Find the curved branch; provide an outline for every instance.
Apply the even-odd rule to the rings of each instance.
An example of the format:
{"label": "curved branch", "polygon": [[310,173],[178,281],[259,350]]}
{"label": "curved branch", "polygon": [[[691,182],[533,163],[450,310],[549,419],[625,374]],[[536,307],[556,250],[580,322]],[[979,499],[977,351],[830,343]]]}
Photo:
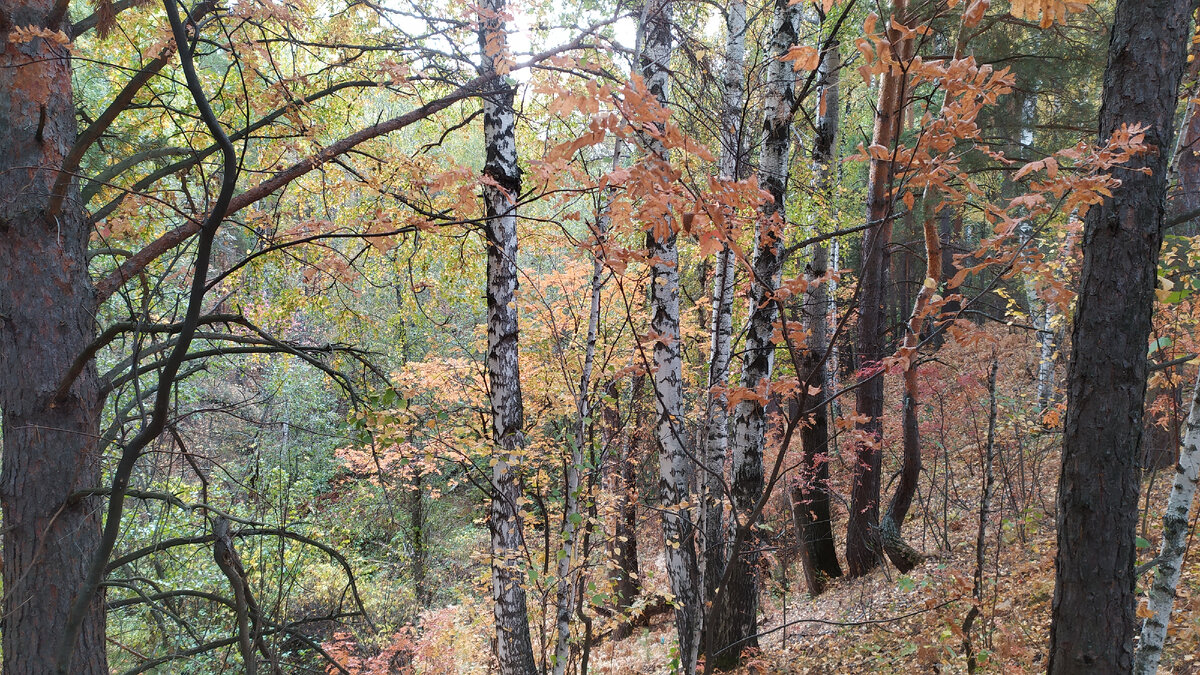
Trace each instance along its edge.
{"label": "curved branch", "polygon": [[224,174],[220,192],[210,212],[201,225],[194,270],[185,318],[175,347],[159,375],[158,389],[151,418],[123,450],[112,478],[112,493],[108,507],[103,533],[89,566],[87,575],[72,604],[57,651],[56,670],[61,675],[69,674],[75,644],[84,619],[102,581],[108,560],[119,534],[125,494],[133,467],[143,450],[164,429],[170,404],[173,382],[185,358],[200,317],[214,236],[227,213],[237,181],[238,165],[236,151],[210,106],[195,68],[193,57],[175,0],[163,0],[189,90],[210,133],[221,147],[224,160]]}

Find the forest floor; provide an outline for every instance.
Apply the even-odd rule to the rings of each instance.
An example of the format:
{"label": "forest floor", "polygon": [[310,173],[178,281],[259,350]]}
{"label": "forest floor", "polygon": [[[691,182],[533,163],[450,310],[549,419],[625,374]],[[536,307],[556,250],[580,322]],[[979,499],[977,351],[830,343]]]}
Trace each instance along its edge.
{"label": "forest floor", "polygon": [[[1055,504],[1059,460],[1061,403],[1048,414],[1037,413],[1029,394],[1036,391],[1036,366],[1023,334],[997,331],[988,338],[991,354],[999,364],[994,462],[994,492],[986,524],[982,567],[977,550],[988,422],[987,359],[981,363],[978,344],[946,344],[941,361],[924,369],[921,430],[924,461],[918,492],[903,532],[909,543],[928,556],[920,566],[905,575],[886,565],[859,579],[838,579],[818,598],[809,598],[791,539],[790,512],[781,494],[764,510],[764,532],[779,536],[763,543],[759,648],[748,651],[738,674],[801,673],[836,675],[863,673],[967,673],[970,653],[980,673],[1044,673],[1054,582]],[[426,665],[442,659],[449,672],[490,672],[484,659],[489,612],[480,595],[470,601],[427,614],[421,623]],[[673,672],[675,637],[671,613],[662,611],[624,640],[598,639],[589,648],[589,674],[664,674]],[[1200,555],[1191,550],[1185,560],[1160,671],[1165,675],[1200,674]],[[1142,484],[1138,565],[1159,553],[1162,512],[1174,473],[1171,465],[1148,474]],[[646,513],[637,531],[643,604],[651,604],[667,591],[659,520]],[[831,460],[832,494],[849,495],[849,431],[833,443],[843,451]],[[535,651],[552,651],[550,620],[532,622]],[[846,504],[840,496],[834,503],[835,538],[845,541]],[[898,448],[884,448],[884,493],[898,465]],[[899,421],[885,417],[885,438],[900,438]],[[1153,578],[1149,573],[1137,582],[1142,597]],[[968,627],[963,626],[973,605],[980,611]],[[603,635],[612,627],[597,620],[596,635]],[[896,384],[887,391],[890,401],[900,400]],[[1188,544],[1190,549],[1198,527],[1194,519]],[[551,617],[544,601],[537,615]],[[1161,452],[1169,455],[1173,441],[1168,440]],[[444,672],[432,665],[417,672]]]}
{"label": "forest floor", "polygon": [[[1055,548],[1053,521],[1045,519],[1020,531],[1006,527],[999,558],[988,554],[980,612],[968,635],[962,628],[971,603],[975,564],[974,527],[951,530],[951,549],[935,552],[921,566],[904,576],[884,567],[863,578],[838,580],[819,598],[808,598],[801,587],[786,595],[777,578],[768,582],[770,597],[760,617],[760,631],[766,633],[738,673],[803,673],[836,675],[856,673],[967,673],[968,638],[980,672],[1016,673],[1044,671],[1054,582],[1053,563]],[[592,653],[592,673],[669,673],[674,624],[666,613],[627,640],[598,644]],[[1179,675],[1200,673],[1200,559],[1194,555],[1186,562],[1160,673]],[[1152,500],[1166,499],[1156,484]],[[989,546],[995,546],[997,532],[989,532]],[[1139,583],[1140,593],[1150,580],[1144,577]],[[1145,551],[1139,562],[1154,555]],[[1158,541],[1152,538],[1152,548],[1156,553]]]}

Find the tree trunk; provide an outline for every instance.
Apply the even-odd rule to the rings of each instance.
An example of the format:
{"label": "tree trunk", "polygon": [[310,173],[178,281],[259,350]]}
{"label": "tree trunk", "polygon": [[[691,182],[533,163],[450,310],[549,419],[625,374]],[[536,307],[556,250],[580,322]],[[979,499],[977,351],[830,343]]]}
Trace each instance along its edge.
{"label": "tree trunk", "polygon": [[[86,580],[90,559],[98,548],[101,505],[98,498],[69,501],[71,493],[100,486],[100,466],[97,447],[99,399],[95,366],[89,362],[62,398],[53,393],[74,359],[94,338],[95,300],[87,269],[86,252],[90,231],[78,206],[78,182],[69,181],[64,207],[54,218],[45,215],[58,170],[77,138],[69,51],[47,39],[9,40],[9,32],[15,25],[60,30],[68,27],[56,2],[44,0],[7,3],[0,12],[0,37],[3,41],[0,90],[0,162],[0,408],[3,412],[3,453],[0,474],[0,503],[3,507],[3,673],[25,675],[52,672],[71,603]],[[74,648],[72,673],[107,673],[104,598],[98,593],[87,610]]]}
{"label": "tree trunk", "polygon": [[1153,675],[1157,670],[1174,601],[1189,533],[1190,511],[1200,476],[1200,376],[1198,376],[1193,395],[1182,446],[1174,480],[1163,519],[1163,540],[1158,558],[1154,582],[1149,593],[1149,610],[1152,614],[1143,624],[1134,666],[1134,675]]}
{"label": "tree trunk", "polygon": [[903,375],[904,386],[902,420],[903,438],[902,468],[899,482],[880,525],[883,550],[901,573],[910,572],[924,557],[902,539],[901,528],[915,494],[922,464],[917,403],[919,392],[916,364],[921,331],[925,318],[926,310],[941,282],[941,257],[939,233],[933,219],[929,217],[924,224],[924,236],[926,256],[926,275],[912,309],[900,355],[907,360]]}
{"label": "tree trunk", "polygon": [[[653,375],[656,409],[656,433],[660,450],[660,502],[666,549],[666,567],[672,593],[675,597],[675,622],[678,635],[681,670],[686,674],[693,673],[696,665],[700,625],[700,596],[694,526],[686,503],[690,501],[688,478],[692,468],[683,427],[683,387],[680,330],[677,234],[673,222],[648,223],[647,240],[648,255],[653,262],[650,286],[651,328],[658,336],[653,348]],[[649,92],[665,109],[669,103],[669,71],[672,52],[670,0],[650,0],[645,9],[645,40],[639,68]],[[666,149],[660,140],[650,139],[650,161],[658,163],[665,172],[670,168]],[[665,231],[665,235],[656,235],[654,230]]]}
{"label": "tree trunk", "polygon": [[[492,180],[482,187],[486,213],[488,341],[488,376],[496,447],[492,461],[492,494],[489,518],[491,534],[492,580],[497,658],[504,675],[526,675],[536,671],[528,624],[522,544],[523,539],[516,468],[525,442],[523,430],[523,407],[518,356],[517,276],[516,261],[518,250],[515,201],[521,190],[515,134],[514,87],[498,79],[492,92],[484,97],[485,175]],[[485,0],[481,8],[480,44],[484,74],[499,72],[498,62],[507,57],[506,31],[502,15],[505,11],[505,0]]]}
{"label": "tree trunk", "polygon": [[[855,425],[867,438],[856,443],[850,510],[848,518],[846,558],[850,576],[857,577],[866,574],[880,562],[881,552],[878,535],[879,519],[882,425],[884,402],[883,373],[878,366],[884,355],[884,333],[886,329],[886,299],[892,226],[891,158],[872,158],[869,165],[867,219],[872,226],[865,233],[862,247],[856,351],[860,381],[856,398],[856,413],[863,421]],[[905,89],[905,75],[898,71],[882,74],[872,144],[891,149],[899,136]],[[911,47],[911,40],[901,40],[899,31],[892,29],[889,34],[895,57],[902,61],[908,58]],[[893,4],[893,19],[904,23],[907,6],[906,0],[895,0]]]}
{"label": "tree trunk", "polygon": [[[795,75],[790,63],[781,59],[798,40],[799,6],[784,0],[776,0],[764,106],[763,141],[759,164],[759,182],[772,197],[761,209],[756,227],[747,334],[742,366],[741,386],[755,392],[737,404],[734,414],[732,438],[732,488],[736,527],[752,531],[756,524],[748,519],[763,493],[763,455],[767,428],[765,403],[769,396],[767,390],[773,371],[775,346],[772,341],[779,307],[773,296],[780,282],[791,129],[795,98]],[[735,567],[726,586],[713,604],[713,625],[709,635],[713,642],[716,664],[720,668],[737,662],[743,649],[757,647],[758,582],[758,546],[753,536],[743,538],[746,551],[730,550],[728,564]]]}
{"label": "tree trunk", "polygon": [[1132,639],[1135,628],[1135,535],[1139,493],[1138,455],[1147,372],[1147,349],[1162,232],[1167,165],[1176,103],[1190,27],[1190,3],[1186,0],[1118,0],[1104,82],[1099,138],[1104,142],[1122,124],[1146,123],[1146,141],[1159,149],[1113,170],[1122,183],[1112,198],[1090,209],[1085,218],[1084,251],[1068,375],[1068,399],[1058,497],[1058,545],[1049,660],[1050,673],[1128,672],[1134,663]]}
{"label": "tree trunk", "polygon": [[[722,574],[725,556],[725,525],[723,519],[726,490],[724,470],[728,453],[729,438],[726,388],[728,384],[732,334],[732,305],[734,289],[735,255],[726,245],[717,255],[712,295],[711,339],[708,406],[706,420],[706,444],[703,475],[704,495],[703,531],[700,545],[704,574],[705,603],[710,603]],[[721,121],[722,139],[719,173],[720,180],[733,181],[740,178],[742,159],[742,106],[745,85],[744,72],[746,22],[746,8],[744,0],[733,0],[726,9],[727,44],[724,77],[724,97]]]}
{"label": "tree trunk", "polygon": [[[823,592],[828,581],[842,576],[833,535],[829,485],[829,459],[828,404],[815,407],[810,419],[801,429],[802,455],[801,476],[791,492],[791,511],[800,542],[800,556],[810,595],[816,596]],[[814,245],[808,272],[809,288],[804,297],[804,324],[808,336],[801,379],[821,389],[819,398],[827,398],[832,391],[828,384],[826,357],[829,347],[829,290],[827,284],[819,281],[827,272],[827,248],[822,241]],[[839,108],[840,58],[839,45],[836,40],[830,43],[821,60],[821,85],[813,153],[814,191],[823,198],[827,193],[840,119]]]}
{"label": "tree trunk", "polygon": [[[601,295],[604,284],[604,267],[602,259],[598,255],[593,258],[593,267],[590,285],[589,314],[584,360],[577,393],[577,414],[571,451],[570,463],[565,472],[565,515],[561,537],[563,544],[558,558],[556,618],[557,630],[554,669],[555,675],[563,675],[569,659],[570,618],[574,601],[577,526],[584,522],[579,512],[580,472],[584,464],[583,449],[588,440],[589,421],[592,414],[590,392],[597,340],[601,316]],[[597,249],[602,251],[607,240],[610,222],[609,205],[607,199],[598,212],[594,232]],[[615,169],[619,165],[621,144],[618,140],[613,159]]]}
{"label": "tree trunk", "polygon": [[417,603],[421,607],[429,606],[431,595],[426,578],[427,572],[427,559],[428,555],[427,546],[428,537],[427,533],[423,473],[418,469],[414,474],[414,481],[410,490],[409,499],[411,542],[413,549],[413,554],[411,563],[414,593]]}
{"label": "tree trunk", "polygon": [[[607,431],[611,439],[620,434],[620,443],[609,442],[618,449],[615,454],[610,452],[611,459],[608,463],[608,489],[614,496],[614,521],[609,547],[609,556],[612,562],[608,577],[613,587],[613,605],[619,612],[627,612],[639,592],[639,570],[636,534],[637,516],[637,501],[636,478],[638,430],[642,427],[641,401],[645,375],[637,375],[631,378],[629,404],[629,422],[623,429],[615,405],[606,406],[605,414]],[[623,621],[613,631],[613,639],[622,639],[632,634],[632,624]],[[608,396],[614,401],[619,400],[616,384],[609,385]]]}

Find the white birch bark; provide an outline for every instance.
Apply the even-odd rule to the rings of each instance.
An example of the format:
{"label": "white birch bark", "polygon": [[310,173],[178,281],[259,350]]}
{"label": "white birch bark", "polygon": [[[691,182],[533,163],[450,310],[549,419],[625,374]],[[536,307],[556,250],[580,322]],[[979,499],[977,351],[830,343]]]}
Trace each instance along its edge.
{"label": "white birch bark", "polygon": [[[725,544],[723,516],[726,487],[724,472],[728,450],[729,437],[726,388],[728,384],[732,329],[732,303],[734,290],[735,260],[732,252],[726,245],[717,255],[712,292],[712,304],[710,364],[703,479],[703,525],[699,547],[705,587],[705,601],[709,602],[722,573]],[[742,126],[742,112],[745,84],[744,67],[745,61],[746,11],[745,0],[735,0],[726,7],[727,44],[724,72],[724,94],[722,116],[722,145],[719,163],[719,179],[727,181],[738,180],[743,159]]]}
{"label": "white birch bark", "polygon": [[1191,507],[1200,477],[1200,375],[1192,392],[1192,400],[1174,480],[1163,519],[1163,540],[1157,562],[1154,581],[1149,594],[1149,610],[1152,615],[1143,622],[1133,672],[1137,675],[1151,675],[1156,672],[1165,642],[1166,633],[1187,546]]}
{"label": "white birch bark", "polygon": [[[797,41],[801,4],[792,4],[787,0],[776,0],[764,105],[763,137],[759,165],[759,182],[773,197],[762,207],[756,228],[747,335],[743,359],[741,386],[755,390],[771,379],[774,362],[774,346],[771,341],[778,312],[772,295],[778,287],[782,268],[782,239],[784,227],[791,130],[795,99],[795,74],[790,62],[780,60]],[[735,410],[731,440],[733,500],[736,526],[750,528],[754,523],[746,522],[763,494],[763,450],[766,428],[764,401],[756,397],[740,401]],[[711,632],[717,649],[735,645],[725,652],[727,659],[734,659],[744,648],[756,646],[757,607],[756,546],[751,538],[746,538],[747,552],[729,551],[727,565],[738,565],[728,576],[728,590],[720,591],[719,603],[724,610],[713,609],[718,625]]]}
{"label": "white birch bark", "polygon": [[[495,445],[492,460],[492,496],[489,516],[492,560],[492,584],[497,658],[503,675],[526,675],[536,672],[527,616],[524,567],[521,551],[523,539],[516,472],[524,446],[523,409],[518,357],[518,320],[515,294],[517,287],[516,258],[518,249],[515,200],[520,190],[513,103],[516,88],[501,77],[484,98],[485,175],[495,182],[482,186],[486,217],[488,346],[487,363]],[[483,0],[480,9],[481,70],[486,74],[500,71],[501,60],[507,57],[506,29],[502,19],[504,0]]]}
{"label": "white birch bark", "polygon": [[1055,337],[1052,327],[1054,312],[1053,304],[1049,302],[1043,302],[1041,322],[1035,322],[1035,326],[1040,329],[1039,336],[1040,348],[1038,372],[1038,398],[1039,410],[1046,410],[1054,401],[1055,388],[1054,375],[1054,347]]}
{"label": "white birch bark", "polygon": [[[689,675],[695,671],[700,629],[699,612],[700,600],[694,526],[686,504],[689,500],[688,476],[692,468],[685,442],[683,422],[683,388],[680,340],[679,283],[677,233],[669,218],[667,223],[646,223],[651,228],[647,237],[648,252],[653,262],[650,287],[651,329],[659,336],[654,345],[653,376],[657,420],[656,433],[660,448],[660,489],[667,572],[675,604],[675,620],[678,636],[681,671]],[[664,107],[669,104],[669,73],[672,50],[671,0],[648,0],[645,10],[645,40],[640,62],[641,74],[649,93]],[[660,141],[651,139],[649,143],[650,161],[661,163],[663,170],[669,169],[667,151]]]}

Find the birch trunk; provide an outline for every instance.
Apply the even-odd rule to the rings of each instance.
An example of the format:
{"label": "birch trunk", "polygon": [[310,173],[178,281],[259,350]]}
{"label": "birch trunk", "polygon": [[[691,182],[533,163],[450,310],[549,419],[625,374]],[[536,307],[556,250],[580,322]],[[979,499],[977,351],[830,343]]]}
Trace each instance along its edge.
{"label": "birch trunk", "polygon": [[[886,295],[890,257],[889,249],[892,229],[891,158],[873,158],[869,164],[867,221],[873,226],[864,234],[861,259],[859,314],[857,329],[857,364],[860,379],[856,399],[856,412],[863,421],[855,425],[868,439],[856,443],[850,510],[848,519],[846,557],[850,577],[865,575],[881,561],[881,549],[878,539],[882,431],[881,419],[884,405],[883,373],[879,371],[879,364],[884,355],[884,333],[886,329]],[[891,149],[899,135],[906,77],[899,70],[881,75],[879,95],[872,144]],[[899,31],[892,29],[889,34],[895,57],[903,60],[911,47],[911,40],[901,40]],[[907,10],[907,0],[895,0],[892,13],[895,20],[904,23]]]}
{"label": "birch trunk", "polygon": [[[801,560],[810,594],[816,596],[823,592],[828,581],[842,575],[834,543],[829,487],[829,460],[828,403],[816,407],[801,433],[803,452],[800,478],[792,490],[791,501],[793,521],[799,534]],[[820,398],[827,398],[831,391],[826,356],[829,351],[829,335],[830,297],[827,284],[819,281],[827,272],[828,251],[824,242],[814,244],[807,276],[810,284],[804,298],[803,322],[808,338],[805,350],[803,380],[821,389]],[[838,42],[833,40],[822,56],[816,135],[812,154],[815,193],[823,199],[827,194],[839,123],[839,73],[841,62]]]}
{"label": "birch trunk", "polygon": [[[484,97],[485,175],[492,180],[483,186],[487,247],[488,371],[495,449],[492,461],[492,494],[489,523],[491,532],[492,580],[497,658],[503,675],[525,675],[536,672],[528,622],[522,553],[523,538],[516,473],[524,450],[523,407],[518,358],[518,320],[515,296],[517,285],[516,257],[518,250],[515,201],[521,189],[515,136],[514,87],[500,78],[489,95]],[[484,75],[500,71],[507,54],[506,30],[502,16],[505,10],[504,0],[484,0],[480,10],[481,26],[479,37]]]}
{"label": "birch trunk", "polygon": [[1197,377],[1175,477],[1163,518],[1163,542],[1158,556],[1154,582],[1150,590],[1148,608],[1152,615],[1146,618],[1142,625],[1138,650],[1135,657],[1133,672],[1137,675],[1151,675],[1156,672],[1164,645],[1166,633],[1187,546],[1191,507],[1200,477],[1200,376]]}
{"label": "birch trunk", "polygon": [[[711,349],[704,463],[703,527],[699,549],[702,553],[705,601],[710,602],[723,571],[725,548],[724,506],[727,488],[724,475],[729,438],[726,388],[728,384],[732,333],[732,304],[734,288],[735,257],[726,245],[717,255],[712,294]],[[740,178],[742,158],[742,106],[745,86],[744,71],[746,23],[746,8],[744,0],[734,0],[726,9],[727,38],[722,118],[722,149],[719,168],[719,179],[730,182]]]}
{"label": "birch trunk", "polygon": [[[762,207],[756,228],[746,344],[743,358],[741,386],[755,391],[755,395],[739,402],[735,410],[731,442],[734,519],[736,527],[751,530],[755,524],[748,519],[763,493],[763,453],[766,431],[765,401],[774,363],[773,335],[779,307],[772,296],[778,287],[782,268],[782,238],[784,228],[791,126],[795,99],[795,76],[790,63],[780,59],[796,44],[801,5],[776,0],[764,108],[763,141],[759,164],[760,183],[773,197]],[[718,652],[717,665],[736,662],[744,649],[756,647],[758,597],[756,544],[753,537],[744,537],[746,551],[730,550],[727,564],[733,566],[726,589],[722,590],[713,605],[714,625],[709,633]]]}
{"label": "birch trunk", "polygon": [[[577,416],[572,446],[570,463],[566,470],[565,513],[562,535],[563,544],[557,566],[556,637],[555,658],[553,672],[557,675],[563,675],[569,659],[570,617],[576,590],[574,580],[577,528],[582,521],[579,510],[580,470],[584,463],[583,448],[587,440],[588,420],[591,415],[590,389],[600,317],[604,268],[601,253],[594,255],[590,290],[589,319],[585,347],[584,360],[577,393]],[[594,234],[598,251],[604,251],[611,219],[609,213],[610,197],[601,207],[597,216]],[[620,161],[622,142],[618,140],[614,150],[613,165],[616,169]]]}
{"label": "birch trunk", "polygon": [[[677,233],[668,215],[667,222],[648,223],[647,245],[652,264],[650,289],[651,329],[658,335],[653,352],[653,378],[656,408],[656,433],[660,449],[660,492],[667,572],[675,604],[675,622],[678,635],[681,672],[688,674],[695,672],[700,630],[700,598],[694,525],[687,505],[689,500],[688,477],[692,469],[683,426],[683,387],[680,337]],[[645,41],[640,62],[641,73],[649,93],[665,108],[669,103],[669,71],[672,52],[671,0],[649,0],[645,10]],[[660,140],[651,139],[649,143],[650,161],[660,163],[662,170],[669,170],[668,152]]]}

